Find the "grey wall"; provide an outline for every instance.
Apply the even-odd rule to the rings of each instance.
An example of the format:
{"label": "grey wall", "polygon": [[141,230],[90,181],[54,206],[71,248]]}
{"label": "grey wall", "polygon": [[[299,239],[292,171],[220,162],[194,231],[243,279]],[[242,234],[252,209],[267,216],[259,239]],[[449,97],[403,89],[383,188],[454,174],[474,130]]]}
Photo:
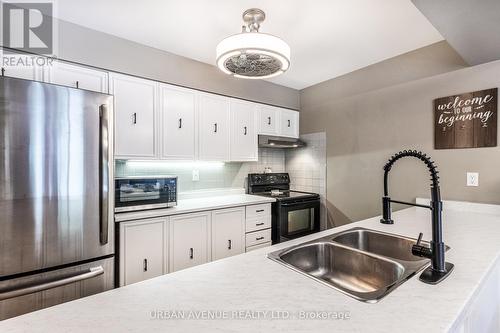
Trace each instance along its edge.
{"label": "grey wall", "polygon": [[[236,97],[295,109],[299,108],[299,92],[294,89],[259,80],[247,80],[237,79],[227,76],[214,66],[166,52],[111,35],[63,21],[58,21],[58,39],[57,54],[59,58],[106,69],[202,90]],[[182,43],[182,37],[179,35],[179,42]]]}
{"label": "grey wall", "polygon": [[426,17],[457,52],[471,65],[475,65],[500,59],[500,43],[497,38],[500,34],[500,1],[496,0],[438,0],[411,0],[414,4]]}
{"label": "grey wall", "polygon": [[[433,150],[433,100],[439,97],[500,86],[500,61],[467,68],[456,69],[462,67],[453,56],[449,61],[433,62],[436,73],[453,70],[447,73],[421,78],[406,74],[410,68],[416,75],[420,67],[427,75],[433,73],[422,67],[422,63],[414,60],[429,57],[429,47],[421,53],[422,57],[416,55],[417,51],[399,57],[357,72],[348,77],[339,78],[344,85],[349,83],[352,87],[345,93],[338,93],[336,82],[327,82],[301,91],[301,133],[327,132],[327,203],[329,211],[337,225],[381,214],[380,199],[382,195],[383,165],[392,154],[402,149],[418,149],[429,153],[437,162],[442,182],[442,195],[444,199],[492,203],[500,203],[500,147],[489,148],[450,150]],[[399,160],[390,173],[390,192],[392,197],[409,201],[418,196],[429,197],[429,178],[425,168],[418,160]],[[466,171],[479,172],[479,187],[465,187]],[[358,84],[363,86],[370,85],[372,89],[359,89]],[[388,82],[387,77],[392,77],[395,83]],[[380,80],[383,87],[375,87]]]}

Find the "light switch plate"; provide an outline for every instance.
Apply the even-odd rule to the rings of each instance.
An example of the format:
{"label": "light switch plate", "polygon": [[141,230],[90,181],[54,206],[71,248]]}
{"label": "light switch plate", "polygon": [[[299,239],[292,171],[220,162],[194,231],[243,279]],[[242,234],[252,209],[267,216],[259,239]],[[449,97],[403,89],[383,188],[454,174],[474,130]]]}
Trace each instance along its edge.
{"label": "light switch plate", "polygon": [[199,171],[200,170],[192,170],[192,181],[198,181],[200,180]]}
{"label": "light switch plate", "polygon": [[479,173],[475,172],[467,172],[467,183],[466,181],[467,186],[475,186],[475,187],[479,186]]}

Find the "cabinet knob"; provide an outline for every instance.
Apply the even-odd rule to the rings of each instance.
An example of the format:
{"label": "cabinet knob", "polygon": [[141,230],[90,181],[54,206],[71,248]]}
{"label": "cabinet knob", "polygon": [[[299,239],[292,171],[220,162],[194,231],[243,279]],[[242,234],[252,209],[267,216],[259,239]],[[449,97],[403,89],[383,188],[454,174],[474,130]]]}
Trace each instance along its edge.
{"label": "cabinet knob", "polygon": [[143,271],[146,272],[147,272],[148,268],[148,262],[146,258],[143,260]]}
{"label": "cabinet knob", "polygon": [[189,258],[192,259],[194,258],[194,249],[192,248],[190,248],[190,251]]}

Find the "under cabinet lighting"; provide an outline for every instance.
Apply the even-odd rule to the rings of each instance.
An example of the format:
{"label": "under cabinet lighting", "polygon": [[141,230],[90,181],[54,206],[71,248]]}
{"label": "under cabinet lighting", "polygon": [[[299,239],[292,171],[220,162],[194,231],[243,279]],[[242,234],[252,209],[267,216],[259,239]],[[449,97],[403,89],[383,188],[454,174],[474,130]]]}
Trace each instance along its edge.
{"label": "under cabinet lighting", "polygon": [[219,169],[225,166],[225,162],[213,161],[165,161],[157,160],[159,161],[141,160],[126,160],[125,162],[127,166],[138,168],[161,168],[170,169],[174,168],[187,169]]}

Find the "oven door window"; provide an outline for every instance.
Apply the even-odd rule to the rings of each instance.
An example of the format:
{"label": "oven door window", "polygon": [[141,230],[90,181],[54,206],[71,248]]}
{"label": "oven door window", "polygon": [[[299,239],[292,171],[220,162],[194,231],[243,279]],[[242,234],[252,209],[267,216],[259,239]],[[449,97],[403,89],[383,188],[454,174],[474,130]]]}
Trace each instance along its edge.
{"label": "oven door window", "polygon": [[320,208],[319,200],[312,201],[293,203],[284,203],[280,206],[278,214],[279,216],[279,236],[282,241],[299,237],[319,231],[319,206]]}
{"label": "oven door window", "polygon": [[305,209],[289,211],[288,214],[288,234],[294,234],[299,232],[301,233],[307,231],[314,230],[314,208],[307,208]]}

